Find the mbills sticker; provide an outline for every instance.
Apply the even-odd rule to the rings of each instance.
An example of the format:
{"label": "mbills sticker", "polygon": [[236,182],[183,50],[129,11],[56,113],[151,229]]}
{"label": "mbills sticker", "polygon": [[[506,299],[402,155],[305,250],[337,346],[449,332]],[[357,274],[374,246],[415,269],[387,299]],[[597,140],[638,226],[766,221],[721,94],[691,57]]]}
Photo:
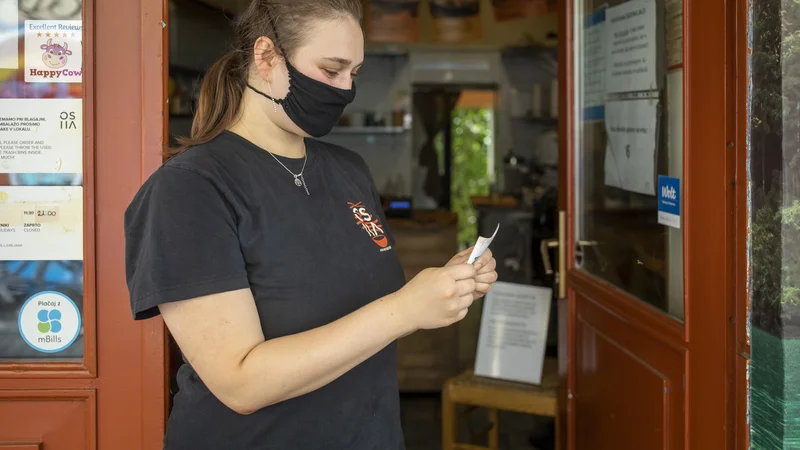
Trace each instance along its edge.
{"label": "mbills sticker", "polygon": [[25,44],[25,82],[66,83],[80,83],[82,79],[82,22],[78,20],[26,20],[24,36]]}

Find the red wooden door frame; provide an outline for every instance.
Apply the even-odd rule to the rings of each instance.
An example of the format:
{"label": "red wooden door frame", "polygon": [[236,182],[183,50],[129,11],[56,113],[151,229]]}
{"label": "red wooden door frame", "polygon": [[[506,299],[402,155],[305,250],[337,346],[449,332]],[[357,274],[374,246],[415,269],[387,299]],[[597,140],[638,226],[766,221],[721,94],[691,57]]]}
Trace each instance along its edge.
{"label": "red wooden door frame", "polygon": [[[0,363],[0,401],[57,401],[61,399],[75,399],[86,404],[87,441],[90,449],[162,449],[166,415],[165,331],[160,319],[137,323],[132,320],[125,281],[124,260],[123,213],[128,203],[141,184],[160,164],[166,126],[166,68],[165,64],[167,0],[83,0],[84,44],[84,212],[85,236],[84,361],[76,363]],[[47,413],[41,415],[43,437],[48,433]],[[8,424],[13,417],[0,417],[0,422]],[[66,449],[71,443],[59,442]]]}
{"label": "red wooden door frame", "polygon": [[[560,370],[562,381],[559,395],[561,422],[568,424],[557,433],[561,449],[575,450],[577,426],[575,401],[576,389],[575,372],[576,297],[574,288],[588,293],[608,312],[644,333],[656,336],[667,345],[685,349],[684,442],[669,442],[670,448],[701,449],[746,448],[746,361],[736,355],[749,353],[745,328],[747,302],[746,283],[746,95],[746,2],[728,0],[684,1],[684,182],[686,186],[684,231],[686,322],[681,324],[621,293],[615,288],[599,283],[572,267],[574,234],[571,224],[574,211],[574,105],[573,2],[578,0],[562,0],[559,4],[559,110],[563,112],[559,123],[561,171],[559,181],[561,195],[559,207],[568,217],[566,243],[568,297],[559,300]],[[719,209],[711,212],[708,205],[719,205]]]}

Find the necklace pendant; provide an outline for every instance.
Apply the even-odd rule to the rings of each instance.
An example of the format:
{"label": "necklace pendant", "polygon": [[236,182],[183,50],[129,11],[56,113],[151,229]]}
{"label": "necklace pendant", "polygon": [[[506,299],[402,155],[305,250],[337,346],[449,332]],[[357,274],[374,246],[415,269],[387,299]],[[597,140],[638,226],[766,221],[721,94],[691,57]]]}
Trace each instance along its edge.
{"label": "necklace pendant", "polygon": [[301,187],[303,186],[303,182],[301,181],[300,177],[295,177],[294,182],[294,183],[297,187]]}

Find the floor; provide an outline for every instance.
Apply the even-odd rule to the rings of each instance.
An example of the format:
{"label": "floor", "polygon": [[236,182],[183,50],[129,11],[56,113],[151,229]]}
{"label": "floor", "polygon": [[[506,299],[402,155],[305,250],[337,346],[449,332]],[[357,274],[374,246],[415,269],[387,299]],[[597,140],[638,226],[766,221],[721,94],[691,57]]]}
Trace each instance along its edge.
{"label": "floor", "polygon": [[[441,404],[438,394],[402,394],[401,399],[402,422],[405,436],[407,450],[441,450]],[[500,412],[500,447],[504,450],[554,450],[554,433],[552,419],[505,412]],[[484,429],[488,423],[485,411],[476,411],[461,425],[459,442],[467,443],[470,431],[476,433]],[[485,439],[474,443],[485,445]]]}

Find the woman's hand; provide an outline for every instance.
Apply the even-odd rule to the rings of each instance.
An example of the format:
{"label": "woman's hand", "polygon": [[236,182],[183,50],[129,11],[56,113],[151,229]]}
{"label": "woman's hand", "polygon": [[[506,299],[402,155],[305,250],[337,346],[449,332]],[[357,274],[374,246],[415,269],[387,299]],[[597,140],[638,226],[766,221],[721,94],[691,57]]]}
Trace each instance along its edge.
{"label": "woman's hand", "polygon": [[474,300],[473,295],[476,286],[475,279],[477,272],[474,266],[466,264],[454,264],[446,267],[424,269],[394,295],[396,307],[404,319],[409,333],[421,329],[432,329],[445,327],[461,320],[466,316],[467,310]]}
{"label": "woman's hand", "polygon": [[[477,300],[487,294],[491,289],[492,284],[497,281],[498,275],[496,272],[496,261],[493,257],[491,250],[487,248],[483,254],[473,263],[477,271],[475,279],[476,287],[473,293],[473,300]],[[470,247],[454,256],[444,267],[462,264],[466,263],[474,247]]]}

